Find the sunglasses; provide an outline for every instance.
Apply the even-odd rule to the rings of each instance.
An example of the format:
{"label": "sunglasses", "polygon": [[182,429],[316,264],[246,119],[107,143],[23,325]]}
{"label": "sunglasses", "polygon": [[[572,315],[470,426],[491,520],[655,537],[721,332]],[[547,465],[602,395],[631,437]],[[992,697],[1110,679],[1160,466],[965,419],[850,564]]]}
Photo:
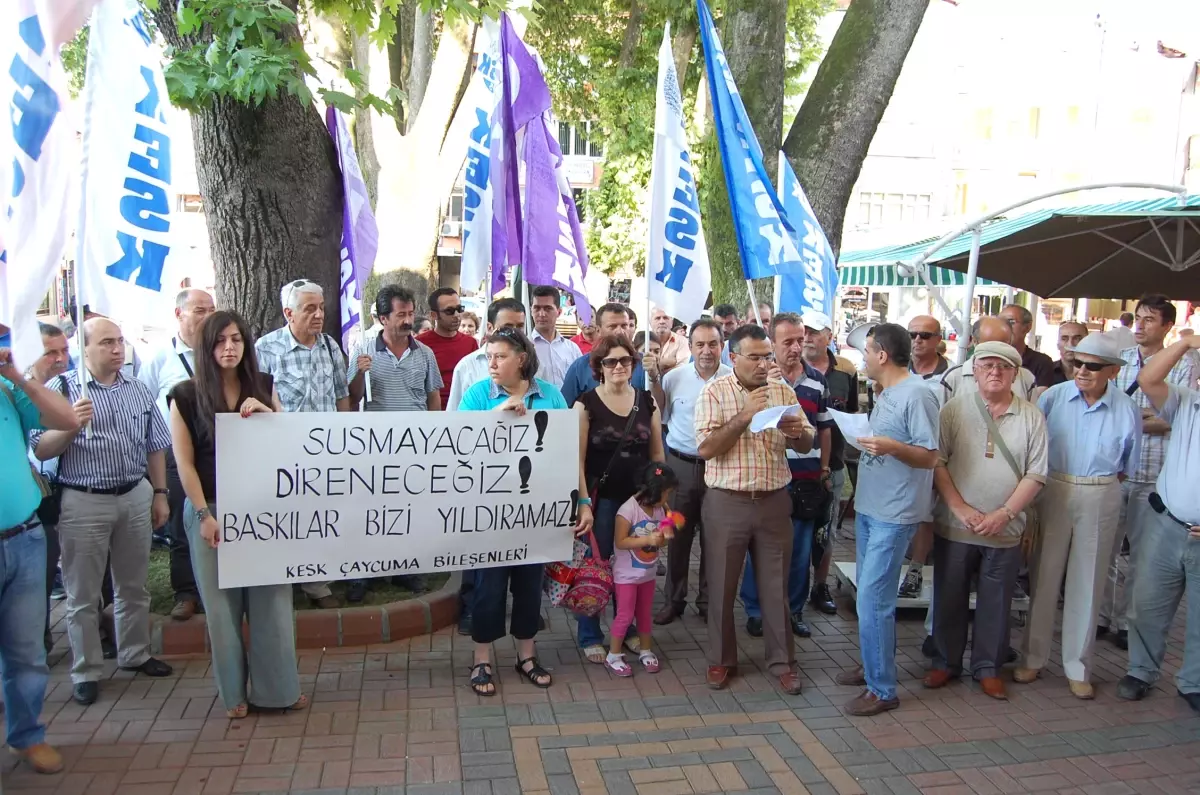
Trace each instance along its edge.
{"label": "sunglasses", "polygon": [[1077,366],[1086,369],[1091,372],[1098,372],[1111,365],[1105,363],[1095,362],[1078,362]]}
{"label": "sunglasses", "polygon": [[909,334],[912,340],[920,339],[924,341],[928,341],[936,337],[940,337],[940,334],[932,332],[922,331],[910,331]]}
{"label": "sunglasses", "polygon": [[463,305],[455,306],[447,307],[441,310],[441,313],[448,316],[465,313],[466,309]]}
{"label": "sunglasses", "polygon": [[630,356],[624,356],[622,357],[613,357],[602,359],[601,363],[604,369],[614,369],[619,366],[628,369],[633,365],[634,359]]}

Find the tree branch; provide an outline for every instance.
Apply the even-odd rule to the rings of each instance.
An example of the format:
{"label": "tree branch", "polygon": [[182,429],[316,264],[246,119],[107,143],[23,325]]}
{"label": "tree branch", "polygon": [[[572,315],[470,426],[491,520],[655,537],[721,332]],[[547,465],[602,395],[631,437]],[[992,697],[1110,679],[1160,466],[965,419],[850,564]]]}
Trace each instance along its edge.
{"label": "tree branch", "polygon": [[640,37],[643,14],[643,9],[639,4],[638,0],[630,0],[630,9],[618,62],[618,67],[624,69],[632,68],[638,42]]}

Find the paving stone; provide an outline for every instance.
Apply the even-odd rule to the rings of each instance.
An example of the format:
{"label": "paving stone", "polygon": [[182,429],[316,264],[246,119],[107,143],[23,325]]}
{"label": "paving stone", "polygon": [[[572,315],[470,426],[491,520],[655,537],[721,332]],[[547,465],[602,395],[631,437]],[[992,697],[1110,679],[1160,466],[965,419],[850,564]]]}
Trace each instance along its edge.
{"label": "paving stone", "polygon": [[579,795],[579,791],[573,775],[560,775],[546,776],[552,795]]}
{"label": "paving stone", "polygon": [[444,783],[442,784],[416,785],[408,785],[405,789],[405,795],[463,795],[463,783]]}
{"label": "paving stone", "polygon": [[485,780],[481,781],[473,781],[465,782],[463,786],[463,795],[492,795],[491,781]]}
{"label": "paving stone", "polygon": [[588,736],[589,744],[593,746],[622,745],[632,745],[641,742],[639,734],[634,732],[598,734]]}
{"label": "paving stone", "polygon": [[[512,746],[511,735],[507,729],[484,729],[486,751],[511,751]],[[460,751],[467,750],[460,748]]]}
{"label": "paving stone", "polygon": [[733,726],[735,734],[740,735],[761,735],[782,733],[784,731],[780,725],[776,722],[763,722],[765,723],[745,724],[737,724]]}
{"label": "paving stone", "polygon": [[623,721],[628,719],[621,701],[602,699],[599,703],[600,712],[604,720],[610,722]]}
{"label": "paving stone", "polygon": [[521,795],[521,791],[519,780],[513,776],[509,778],[496,778],[491,781],[493,795]]}
{"label": "paving stone", "polygon": [[517,772],[514,764],[501,764],[499,765],[471,766],[462,766],[462,776],[465,781],[483,779],[491,779],[499,777],[517,777]]}
{"label": "paving stone", "polygon": [[718,764],[724,762],[734,762],[744,760],[751,760],[755,758],[752,751],[747,748],[729,748],[719,750],[701,751],[700,756],[704,763],[709,764]]}
{"label": "paving stone", "polygon": [[[694,738],[699,735],[693,735],[692,731],[702,731],[703,729],[667,729],[644,732],[637,732],[638,742],[645,743],[651,743],[677,741]],[[712,734],[707,736],[728,736],[728,734]],[[718,728],[716,727],[705,727],[708,728]]]}
{"label": "paving stone", "polygon": [[569,774],[571,770],[570,764],[566,750],[558,749],[551,750],[541,750],[541,757],[543,764],[543,769],[546,775],[559,774]]}
{"label": "paving stone", "polygon": [[557,721],[554,714],[553,707],[549,704],[537,704],[529,706],[530,725],[541,726],[557,725]]}
{"label": "paving stone", "polygon": [[683,753],[656,755],[649,756],[648,760],[651,766],[655,768],[668,767],[678,767],[701,764],[702,760],[699,753],[691,752]]}
{"label": "paving stone", "polygon": [[462,752],[480,752],[486,750],[486,745],[484,731],[483,729],[464,729],[459,731],[459,750]]}
{"label": "paving stone", "polygon": [[513,764],[514,760],[512,752],[508,751],[496,751],[494,752],[467,752],[461,753],[461,762],[463,766],[475,766],[494,765]]}
{"label": "paving stone", "polygon": [[621,771],[615,771],[611,772],[604,772],[602,775],[608,795],[637,795],[637,791],[627,772]]}
{"label": "paving stone", "polygon": [[765,788],[771,788],[775,785],[773,781],[759,762],[754,760],[735,762],[735,766],[747,786],[752,789]]}
{"label": "paving stone", "polygon": [[621,757],[597,760],[598,767],[603,772],[618,772],[643,769],[649,769],[651,765],[648,758],[644,757]]}
{"label": "paving stone", "polygon": [[556,749],[587,746],[589,743],[586,735],[574,735],[570,736],[558,736],[542,737],[538,738],[539,746],[544,749]]}
{"label": "paving stone", "polygon": [[826,781],[824,777],[808,759],[803,757],[789,758],[785,761],[800,781],[812,790],[812,785]]}

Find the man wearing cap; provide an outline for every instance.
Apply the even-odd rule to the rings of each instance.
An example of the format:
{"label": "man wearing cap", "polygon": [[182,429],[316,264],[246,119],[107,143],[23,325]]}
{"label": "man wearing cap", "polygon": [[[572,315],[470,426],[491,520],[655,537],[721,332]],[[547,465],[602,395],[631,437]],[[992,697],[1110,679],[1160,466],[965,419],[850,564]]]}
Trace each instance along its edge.
{"label": "man wearing cap", "polygon": [[977,393],[956,396],[941,411],[939,462],[933,475],[941,500],[937,508],[933,551],[934,567],[933,635],[936,649],[932,669],[923,681],[927,688],[940,688],[961,674],[970,613],[971,580],[977,576],[978,584],[972,636],[971,671],[984,693],[996,699],[1006,699],[1004,684],[997,676],[1009,649],[1009,612],[1022,558],[1020,543],[1025,526],[1024,510],[1041,490],[1047,475],[1047,436],[1044,418],[1034,405],[1014,395],[1011,387],[1022,361],[1014,347],[1000,342],[983,342],[974,352]]}
{"label": "man wearing cap", "polygon": [[1101,334],[1091,334],[1072,350],[1078,365],[1074,381],[1053,386],[1040,397],[1038,405],[1046,417],[1049,440],[1049,477],[1041,504],[1041,530],[1031,563],[1033,599],[1024,635],[1022,667],[1014,672],[1014,682],[1031,683],[1049,659],[1060,587],[1066,575],[1061,646],[1064,669],[1072,694],[1084,700],[1095,697],[1089,678],[1095,629],[1107,572],[1108,558],[1118,529],[1121,500],[1121,480],[1137,468],[1142,430],[1142,415],[1135,402],[1112,382],[1124,362],[1113,340]]}
{"label": "man wearing cap", "polygon": [[1170,373],[1183,359],[1193,356],[1200,345],[1199,337],[1190,334],[1144,363],[1138,378],[1139,386],[1161,418],[1171,425],[1171,433],[1166,442],[1165,458],[1156,483],[1157,497],[1138,538],[1140,549],[1129,627],[1129,669],[1116,688],[1119,699],[1142,700],[1158,678],[1166,651],[1166,639],[1181,599],[1186,592],[1188,604],[1183,661],[1175,677],[1178,693],[1193,710],[1200,711],[1200,590],[1195,586],[1200,576],[1200,559],[1194,551],[1200,540],[1200,463],[1200,394],[1184,385],[1170,382]]}

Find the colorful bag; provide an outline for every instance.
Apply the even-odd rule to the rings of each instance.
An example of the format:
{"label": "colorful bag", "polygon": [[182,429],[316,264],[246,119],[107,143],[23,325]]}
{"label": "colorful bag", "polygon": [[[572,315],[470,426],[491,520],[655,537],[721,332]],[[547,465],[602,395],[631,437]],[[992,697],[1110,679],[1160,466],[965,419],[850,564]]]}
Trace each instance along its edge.
{"label": "colorful bag", "polygon": [[573,546],[573,554],[570,562],[555,562],[546,564],[543,585],[543,592],[552,607],[561,607],[568,592],[575,581],[576,572],[586,559],[589,551],[589,546],[583,539],[575,538]]}
{"label": "colorful bag", "polygon": [[594,533],[589,533],[591,556],[584,559],[574,571],[574,580],[563,600],[563,605],[573,612],[590,617],[595,617],[604,611],[611,599],[613,591],[613,579],[611,562],[601,558]]}

